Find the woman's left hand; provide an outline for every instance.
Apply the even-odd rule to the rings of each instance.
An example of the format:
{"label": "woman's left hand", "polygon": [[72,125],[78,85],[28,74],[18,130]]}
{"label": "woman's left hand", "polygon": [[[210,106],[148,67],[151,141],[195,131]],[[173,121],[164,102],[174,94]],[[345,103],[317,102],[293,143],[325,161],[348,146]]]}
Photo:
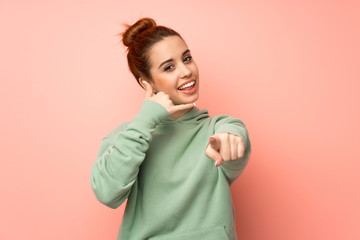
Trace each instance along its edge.
{"label": "woman's left hand", "polygon": [[209,143],[207,147],[205,152],[207,156],[215,161],[215,166],[217,167],[221,165],[223,161],[228,161],[240,159],[242,156],[243,158],[245,148],[243,140],[240,136],[228,133],[217,133],[209,138]]}

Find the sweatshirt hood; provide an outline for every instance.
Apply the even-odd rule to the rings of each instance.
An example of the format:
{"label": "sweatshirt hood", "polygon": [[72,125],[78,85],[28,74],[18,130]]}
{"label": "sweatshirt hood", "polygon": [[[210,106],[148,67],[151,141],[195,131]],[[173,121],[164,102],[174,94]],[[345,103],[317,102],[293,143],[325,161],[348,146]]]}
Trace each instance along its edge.
{"label": "sweatshirt hood", "polygon": [[196,125],[210,116],[207,109],[205,108],[200,110],[198,107],[194,106],[192,109],[185,114],[180,117],[181,118],[175,119],[174,119],[169,116],[162,121],[161,124],[170,124],[177,123],[188,124],[192,124]]}

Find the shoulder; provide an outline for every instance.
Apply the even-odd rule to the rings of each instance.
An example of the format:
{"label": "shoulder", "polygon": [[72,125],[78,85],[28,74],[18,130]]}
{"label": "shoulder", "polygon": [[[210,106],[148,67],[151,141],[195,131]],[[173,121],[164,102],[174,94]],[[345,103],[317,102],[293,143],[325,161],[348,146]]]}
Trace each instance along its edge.
{"label": "shoulder", "polygon": [[244,138],[242,139],[247,139],[248,131],[243,121],[239,119],[232,116],[226,115],[219,115],[212,117],[212,119],[211,127],[212,127],[214,133],[220,133],[224,132],[233,134],[238,136],[242,136]]}
{"label": "shoulder", "polygon": [[244,122],[243,121],[239,119],[229,115],[224,115],[218,115],[210,117],[210,121],[214,123],[216,127],[218,127],[224,124],[234,124],[238,125],[239,124],[243,126],[245,126]]}

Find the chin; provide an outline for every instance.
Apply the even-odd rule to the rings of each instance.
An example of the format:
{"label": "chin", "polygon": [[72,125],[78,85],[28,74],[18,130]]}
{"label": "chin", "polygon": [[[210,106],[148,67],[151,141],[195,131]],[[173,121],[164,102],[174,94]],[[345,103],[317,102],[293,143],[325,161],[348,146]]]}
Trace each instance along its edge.
{"label": "chin", "polygon": [[188,98],[188,99],[181,101],[182,103],[181,104],[193,103],[194,102],[198,100],[199,99],[199,95],[197,95],[199,94],[195,95],[191,97]]}

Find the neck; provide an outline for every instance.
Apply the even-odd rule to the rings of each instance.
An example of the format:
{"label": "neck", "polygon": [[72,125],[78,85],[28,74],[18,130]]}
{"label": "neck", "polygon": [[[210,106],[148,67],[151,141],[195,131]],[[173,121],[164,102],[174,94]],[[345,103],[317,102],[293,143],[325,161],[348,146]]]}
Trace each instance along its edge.
{"label": "neck", "polygon": [[170,114],[170,116],[171,118],[176,120],[191,110],[192,108],[188,109],[187,109],[180,111],[176,112],[172,114]]}

